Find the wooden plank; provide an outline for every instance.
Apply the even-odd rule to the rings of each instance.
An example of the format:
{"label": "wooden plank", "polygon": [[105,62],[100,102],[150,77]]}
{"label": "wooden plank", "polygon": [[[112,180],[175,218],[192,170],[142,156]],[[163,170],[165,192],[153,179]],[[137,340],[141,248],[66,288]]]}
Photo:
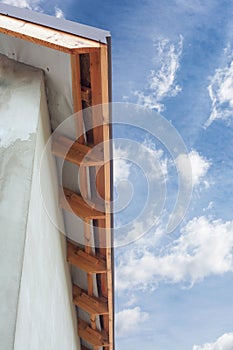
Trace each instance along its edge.
{"label": "wooden plank", "polygon": [[[101,50],[90,53],[90,76],[91,80],[92,100],[92,106],[99,105],[103,104],[102,95],[101,72],[100,51]],[[94,128],[93,130],[94,144],[96,145],[102,142],[103,140],[103,128],[102,126],[103,122],[102,107],[100,106],[97,108],[93,108],[92,113],[93,124],[95,123],[100,126]]]}
{"label": "wooden plank", "polygon": [[59,197],[60,203],[61,208],[62,208],[73,213],[78,216],[84,220],[88,219],[92,220],[93,219],[101,219],[105,217],[105,213],[104,213],[93,208],[86,203],[81,196],[70,190],[65,188],[62,189],[64,190],[60,189]]}
{"label": "wooden plank", "polygon": [[[88,295],[91,296],[93,295],[93,278],[92,274],[88,274],[87,277],[88,291]],[[88,248],[87,250],[85,245],[85,252],[89,254],[90,254],[90,250]]]}
{"label": "wooden plank", "polygon": [[106,273],[106,264],[104,260],[86,253],[69,241],[67,244],[67,261],[71,264],[79,268],[87,273],[95,274],[99,274]]}
{"label": "wooden plank", "polygon": [[0,32],[9,35],[32,42],[33,43],[44,46],[67,53],[84,53],[88,52],[92,49],[98,48],[100,47],[100,43],[71,34],[63,32],[26,21],[1,14],[0,17]]}
{"label": "wooden plank", "polygon": [[[113,266],[112,261],[112,247],[113,245],[111,233],[111,228],[112,224],[111,220],[111,203],[110,205],[112,187],[111,178],[111,165],[109,161],[110,157],[110,149],[111,145],[106,142],[104,144],[104,156],[105,160],[104,171],[105,187],[104,189],[106,217],[105,217],[106,247],[106,256],[107,272],[106,276],[107,282],[107,288],[109,311],[108,323],[109,341],[110,345],[109,349],[112,350],[114,346],[113,311],[113,274],[112,270]],[[101,73],[102,93],[102,97],[103,103],[109,102],[108,79],[108,54],[106,45],[101,45],[101,53],[100,51],[101,59]],[[104,105],[102,110],[104,123],[103,124],[103,141],[110,141],[110,127],[109,122],[110,118],[108,106]],[[104,318],[104,324],[108,320]]]}
{"label": "wooden plank", "polygon": [[103,156],[103,152],[98,150],[98,155],[96,151],[91,152],[92,149],[90,147],[68,138],[61,135],[54,140],[52,144],[52,153],[53,155],[66,160],[75,164],[79,166],[95,166],[104,164]]}
{"label": "wooden plank", "polygon": [[[72,76],[73,87],[73,91],[74,111],[78,113],[76,120],[76,126],[77,132],[78,142],[84,145],[86,141],[87,136],[85,132],[82,109],[83,107],[83,100],[90,105],[91,101],[91,90],[87,87],[81,87],[81,74],[83,71],[83,65],[81,71],[81,64],[80,55],[76,55],[71,57]],[[86,199],[88,198],[88,169],[85,167],[80,167],[79,172],[79,184],[82,191],[83,198]],[[91,234],[90,223],[85,219],[84,224],[85,251],[87,254],[91,254],[92,250],[91,243]],[[88,273],[87,275],[88,295],[91,296],[93,295],[93,274]],[[91,328],[96,329],[96,316],[92,314],[90,316]],[[103,159],[103,153],[102,156]]]}
{"label": "wooden plank", "polygon": [[81,79],[80,60],[80,56],[79,54],[77,55],[71,55],[71,60],[72,82],[72,87],[73,105],[74,113],[78,113],[77,118],[76,116],[75,122],[77,133],[78,138],[77,141],[82,144],[85,144],[85,133],[83,121],[82,105],[81,90]]}
{"label": "wooden plank", "polygon": [[104,299],[100,300],[100,299],[93,296],[92,297],[87,294],[84,290],[75,285],[73,285],[73,298],[74,304],[82,309],[91,315],[101,315],[108,314],[108,312],[107,299]]}
{"label": "wooden plank", "polygon": [[[100,249],[101,254],[106,255],[107,269],[107,274],[100,277],[101,279],[101,293],[108,298],[109,306],[109,316],[103,317],[104,327],[109,333],[109,340],[110,344],[109,349],[113,349],[113,300],[112,263],[111,248],[112,250],[111,233],[111,225],[110,202],[111,192],[110,163],[106,162],[104,167],[100,169],[96,177],[96,186],[99,193],[105,200],[106,212],[105,220],[98,220],[98,227],[105,229],[106,235],[99,235],[99,240],[102,245]],[[91,69],[92,104],[97,105],[107,103],[109,102],[108,85],[108,57],[107,48],[105,45],[101,45],[100,52],[90,53]],[[93,132],[94,144],[97,144],[103,141],[108,141],[110,138],[109,113],[108,106],[101,105],[103,108],[93,109],[93,120],[102,121],[102,127],[95,128]],[[109,145],[105,142],[104,155],[105,161],[109,159],[110,152]]]}
{"label": "wooden plank", "polygon": [[79,318],[78,321],[78,333],[80,337],[81,338],[86,341],[90,344],[97,347],[107,347],[109,346],[109,342],[107,333],[103,331],[94,330],[84,321]]}

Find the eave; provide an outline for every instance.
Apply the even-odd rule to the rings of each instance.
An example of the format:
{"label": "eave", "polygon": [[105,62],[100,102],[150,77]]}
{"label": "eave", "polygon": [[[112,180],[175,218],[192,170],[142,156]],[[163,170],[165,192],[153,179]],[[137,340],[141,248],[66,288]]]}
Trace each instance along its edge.
{"label": "eave", "polygon": [[[84,101],[87,106],[93,106],[110,102],[111,98],[110,48],[108,44],[108,38],[103,39],[107,32],[100,33],[99,29],[94,35],[95,29],[88,30],[84,28],[80,31],[81,35],[74,34],[78,29],[68,31],[59,29],[59,24],[52,28],[53,19],[48,27],[48,16],[40,14],[33,13],[33,16],[29,17],[25,16],[25,10],[17,9],[0,3],[0,32],[9,36],[23,40],[55,50],[63,52],[70,55],[70,59],[72,78],[73,113],[79,112],[82,114]],[[114,350],[114,313],[113,290],[113,261],[112,238],[112,217],[109,209],[112,196],[112,163],[106,162],[97,175],[97,190],[105,200],[104,215],[91,217],[91,210],[88,217],[80,216],[83,220],[83,231],[85,239],[89,236],[87,221],[94,219],[96,228],[105,229],[106,235],[103,239],[103,246],[97,250],[106,266],[106,270],[97,277],[100,302],[104,299],[107,305],[107,311],[98,315],[90,315],[91,322],[88,326],[81,323],[82,327],[78,327],[80,334],[80,338],[87,333],[89,328],[93,330],[95,335],[99,332],[95,331],[97,326],[96,317],[100,317],[102,326],[101,332],[105,335],[104,340],[104,345],[105,349]],[[81,137],[77,141],[82,148],[94,146],[102,142],[108,141],[111,137],[110,111],[103,110],[103,123],[101,127],[93,129],[93,139],[85,146],[87,138]],[[93,310],[93,273],[98,275],[98,271],[91,271],[87,270],[88,289],[84,291],[89,298],[85,298],[86,310]],[[81,55],[86,55],[90,63],[90,86],[83,86],[81,79],[82,65]],[[84,248],[86,256],[90,255],[90,260],[95,258],[87,238],[87,243]],[[109,146],[105,146],[103,153],[104,161],[108,159],[110,150]],[[78,165],[80,162],[80,154],[76,159],[72,152],[72,161]],[[74,260],[70,260],[70,250],[67,250],[67,256],[68,262],[72,264]],[[82,183],[82,189],[83,193],[87,192],[86,183]],[[74,305],[81,307],[80,304],[74,297]],[[85,31],[93,33],[85,37]],[[69,28],[70,23],[66,27],[64,24],[60,28]],[[74,296],[77,291],[77,286],[74,286]],[[93,349],[96,349],[96,343],[92,343]],[[94,160],[90,165],[95,168]],[[97,37],[103,37],[98,42]],[[43,16],[44,20],[47,24],[43,24]],[[61,156],[55,152],[55,156]],[[100,166],[99,162],[96,167]]]}

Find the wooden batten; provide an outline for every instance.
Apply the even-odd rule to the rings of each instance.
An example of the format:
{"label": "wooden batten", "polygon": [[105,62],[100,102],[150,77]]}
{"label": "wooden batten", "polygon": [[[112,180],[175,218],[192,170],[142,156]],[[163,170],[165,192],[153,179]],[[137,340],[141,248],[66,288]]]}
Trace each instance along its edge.
{"label": "wooden batten", "polygon": [[90,344],[95,347],[108,347],[109,345],[109,341],[107,333],[103,331],[94,330],[84,321],[79,318],[78,321],[78,332],[79,336]]}
{"label": "wooden batten", "polygon": [[108,310],[107,299],[103,298],[101,300],[98,298],[89,296],[86,292],[77,286],[73,284],[73,298],[74,304],[91,315],[96,315],[94,316],[108,314]]}
{"label": "wooden batten", "polygon": [[94,153],[90,147],[68,138],[61,135],[54,140],[52,144],[52,151],[53,155],[71,162],[76,165],[81,166],[79,165],[86,166],[94,166],[103,165],[104,162],[103,157],[103,152],[98,152],[98,155],[92,153]]}
{"label": "wooden batten", "polygon": [[78,216],[84,220],[102,219],[105,217],[105,213],[104,213],[93,208],[86,203],[82,197],[82,196],[77,194],[69,189],[64,188],[62,189],[64,190],[60,189],[59,199],[60,197],[60,204],[61,208],[62,208],[73,213]]}
{"label": "wooden batten", "polygon": [[106,273],[106,263],[102,258],[98,257],[92,255],[87,253],[74,245],[73,243],[69,242],[67,244],[67,260],[70,264],[75,266],[89,274],[99,274]]}

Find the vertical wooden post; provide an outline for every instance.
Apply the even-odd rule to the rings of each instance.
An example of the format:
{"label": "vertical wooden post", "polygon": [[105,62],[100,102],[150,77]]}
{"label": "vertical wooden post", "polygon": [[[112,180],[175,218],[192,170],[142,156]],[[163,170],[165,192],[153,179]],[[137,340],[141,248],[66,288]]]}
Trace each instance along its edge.
{"label": "vertical wooden post", "polygon": [[[102,233],[104,228],[105,235],[100,233],[99,237],[100,249],[100,253],[105,256],[107,267],[107,274],[101,276],[101,284],[102,294],[108,298],[109,315],[104,317],[103,316],[104,325],[104,329],[108,331],[109,335],[109,350],[113,350],[113,305],[112,282],[112,258],[111,254],[112,250],[111,233],[111,215],[110,210],[111,188],[111,178],[109,157],[110,153],[110,143],[104,143],[104,158],[106,162],[104,166],[100,169],[96,175],[96,186],[100,196],[105,200],[105,208],[106,216],[105,220],[98,220],[98,226]],[[106,45],[101,45],[100,50],[90,53],[90,68],[92,97],[92,104],[93,106],[102,104],[102,107],[93,108],[92,117],[97,122],[102,126],[94,128],[93,133],[94,144],[110,140],[109,110],[108,106],[103,105],[109,103],[108,78],[108,49]]]}

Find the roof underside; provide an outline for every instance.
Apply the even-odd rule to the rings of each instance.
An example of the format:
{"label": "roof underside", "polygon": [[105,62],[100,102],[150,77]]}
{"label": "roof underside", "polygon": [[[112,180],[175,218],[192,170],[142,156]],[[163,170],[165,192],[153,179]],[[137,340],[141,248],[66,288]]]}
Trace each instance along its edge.
{"label": "roof underside", "polygon": [[[101,30],[58,19],[42,14],[5,5],[0,3],[0,53],[16,60],[44,70],[50,116],[53,130],[68,117],[77,112],[81,113],[83,120],[82,126],[85,130],[85,108],[109,102],[111,93],[110,54],[110,46],[106,44],[109,33]],[[114,350],[113,291],[113,260],[111,229],[112,218],[110,212],[108,202],[112,195],[112,166],[106,162],[97,176],[97,170],[100,165],[100,160],[90,159],[91,175],[85,174],[90,187],[95,181],[87,176],[97,177],[98,191],[106,201],[108,207],[100,218],[98,212],[87,209],[79,195],[81,187],[87,193],[86,185],[78,182],[78,167],[81,155],[77,157],[72,156],[80,150],[84,154],[92,147],[101,142],[106,141],[111,137],[110,114],[102,116],[105,122],[101,128],[96,128],[88,134],[83,130],[84,134],[71,149],[66,159],[64,171],[65,177],[64,183],[60,184],[66,187],[65,193],[67,203],[63,201],[60,204],[63,209],[68,236],[74,241],[72,232],[79,232],[83,235],[84,243],[82,250],[77,244],[67,251],[69,261],[72,266],[72,278],[75,283],[73,293],[74,303],[78,308],[78,314],[85,322],[80,321],[79,334],[83,341],[83,348],[87,347],[96,350],[100,343],[108,350]],[[84,241],[89,234],[87,220],[95,220],[94,235],[99,239],[101,230],[106,229],[106,246],[92,248]],[[60,157],[63,143],[67,141],[62,138],[60,143],[55,144],[53,149],[55,157]],[[66,207],[71,199],[71,205],[75,202],[73,213],[69,213]],[[83,307],[86,313],[95,312],[91,317],[90,323],[83,312]],[[94,126],[95,115],[92,114],[92,121]],[[106,149],[103,154],[108,154],[110,149]],[[101,305],[96,310],[94,306],[97,304]],[[76,219],[70,217],[76,213]],[[101,335],[96,328],[101,328]],[[108,310],[106,315],[106,304]],[[97,191],[93,189],[93,194]]]}

